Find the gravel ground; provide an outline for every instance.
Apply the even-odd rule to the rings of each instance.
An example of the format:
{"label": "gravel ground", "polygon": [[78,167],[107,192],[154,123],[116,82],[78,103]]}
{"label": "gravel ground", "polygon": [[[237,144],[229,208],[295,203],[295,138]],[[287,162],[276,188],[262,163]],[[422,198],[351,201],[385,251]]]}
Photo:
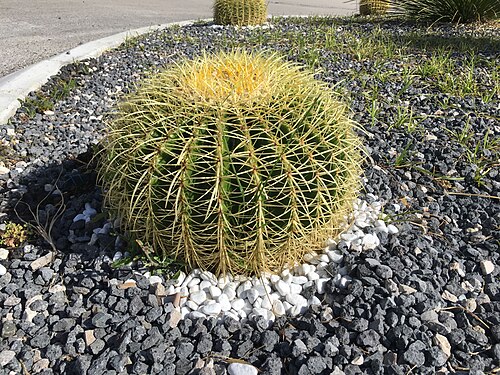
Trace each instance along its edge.
{"label": "gravel ground", "polygon": [[[349,101],[354,118],[365,128],[361,133],[369,155],[365,166],[364,189],[360,197],[370,203],[376,195],[384,202],[384,211],[400,231],[395,234],[376,233],[381,243],[375,249],[356,252],[340,241],[337,249],[343,253],[343,262],[333,271],[346,273],[353,280],[345,289],[332,281],[327,284],[320,303],[297,317],[278,317],[272,326],[263,318],[241,322],[230,320],[180,318],[173,299],[165,296],[164,283],[155,284],[138,273],[147,271],[141,262],[115,270],[109,262],[124,245],[113,232],[103,233],[89,246],[95,229],[104,227],[101,196],[90,159],[104,130],[104,120],[116,99],[144,75],[182,57],[199,55],[202,50],[214,51],[251,40],[250,48],[271,48],[285,53],[293,60],[304,61],[304,56],[287,37],[314,33],[314,21],[279,20],[269,30],[240,30],[199,25],[155,33],[94,60],[66,67],[41,90],[52,93],[59,82],[74,79],[75,87],[66,95],[60,95],[54,107],[37,113],[26,104],[6,126],[1,127],[4,167],[0,168],[1,222],[15,220],[14,208],[25,220],[30,217],[29,206],[43,224],[63,202],[65,211],[56,221],[51,234],[53,247],[36,237],[17,249],[0,250],[0,305],[1,309],[0,374],[256,374],[256,367],[264,374],[377,374],[496,373],[500,365],[500,275],[499,232],[500,218],[498,161],[477,182],[478,165],[463,157],[467,150],[452,136],[467,126],[471,144],[484,144],[485,135],[498,140],[500,129],[498,120],[499,98],[495,95],[488,102],[473,96],[460,97],[440,92],[423,79],[406,86],[398,79],[377,80],[379,71],[401,72],[403,61],[389,59],[383,66],[370,59],[356,59],[354,55],[318,49],[317,77],[350,94]],[[410,107],[421,120],[416,131],[394,126],[397,105]],[[340,38],[345,34],[361,35],[374,32],[373,23],[340,21],[333,23]],[[367,83],[377,86],[381,106],[377,121],[373,123],[368,108],[371,103],[365,95]],[[383,22],[380,27],[400,39],[413,34],[415,26]],[[428,31],[450,40],[470,30],[437,26]],[[491,89],[490,76],[480,66],[474,72],[483,92]],[[485,47],[479,53],[491,62],[500,57],[498,49]],[[481,149],[483,160],[499,160],[498,148]],[[97,210],[90,221],[72,219],[91,207]],[[428,57],[425,51],[416,52],[408,58],[417,65]],[[498,29],[485,29],[478,35],[499,38]],[[283,39],[267,41],[265,36],[280,31]]]}

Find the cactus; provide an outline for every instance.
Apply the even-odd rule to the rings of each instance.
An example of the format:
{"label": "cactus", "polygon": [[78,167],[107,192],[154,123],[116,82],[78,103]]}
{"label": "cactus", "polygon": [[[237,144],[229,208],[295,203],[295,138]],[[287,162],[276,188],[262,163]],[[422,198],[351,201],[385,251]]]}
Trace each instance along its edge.
{"label": "cactus", "polygon": [[336,235],[357,193],[361,162],[359,140],[353,132],[353,123],[345,116],[345,106],[333,98],[327,86],[314,79],[311,73],[302,71],[298,65],[285,61],[277,55],[253,54],[239,50],[185,61],[146,80],[120,104],[116,116],[109,124],[109,132],[103,143],[100,172],[106,203],[121,219],[130,234],[153,249],[153,254],[221,274],[254,274],[278,270],[285,265],[300,261],[305,254],[322,247],[327,237]]}
{"label": "cactus", "polygon": [[258,25],[263,24],[267,18],[267,6],[264,0],[215,0],[213,8],[214,16],[214,23],[221,25],[230,25],[239,26]]}
{"label": "cactus", "polygon": [[378,15],[385,14],[388,10],[390,6],[389,0],[360,0],[359,9],[361,15]]}

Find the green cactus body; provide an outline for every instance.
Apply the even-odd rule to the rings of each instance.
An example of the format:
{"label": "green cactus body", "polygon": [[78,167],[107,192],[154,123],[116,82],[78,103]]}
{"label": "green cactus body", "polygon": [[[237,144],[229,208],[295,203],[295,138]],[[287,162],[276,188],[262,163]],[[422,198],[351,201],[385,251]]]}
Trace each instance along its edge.
{"label": "green cactus body", "polygon": [[321,249],[327,237],[336,235],[357,194],[361,162],[359,142],[353,131],[353,124],[345,115],[345,106],[333,99],[327,87],[297,66],[278,57],[236,51],[184,62],[160,73],[146,81],[118,107],[120,113],[109,125],[109,134],[103,143],[104,149],[100,173],[108,207],[121,217],[126,229],[136,238],[150,245],[157,255],[173,258],[192,266],[210,270],[218,274],[259,274],[264,271],[274,271],[300,260],[309,251]]}
{"label": "green cactus body", "polygon": [[390,6],[389,0],[360,0],[359,6],[360,14],[363,15],[378,15],[385,14],[388,10]]}
{"label": "green cactus body", "polygon": [[214,23],[221,25],[230,25],[239,26],[258,25],[263,24],[267,18],[267,6],[264,0],[215,0],[213,8],[214,18]]}

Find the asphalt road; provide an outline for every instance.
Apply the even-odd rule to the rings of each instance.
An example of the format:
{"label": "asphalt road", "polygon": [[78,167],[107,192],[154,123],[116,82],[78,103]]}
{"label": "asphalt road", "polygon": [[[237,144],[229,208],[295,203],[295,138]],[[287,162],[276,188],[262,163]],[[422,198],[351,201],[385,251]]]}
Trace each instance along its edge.
{"label": "asphalt road", "polygon": [[[213,0],[0,0],[0,77],[90,41],[135,28],[178,21],[207,18],[211,18]],[[272,15],[346,15],[356,12],[356,2],[345,3],[346,0],[269,0],[268,12]]]}

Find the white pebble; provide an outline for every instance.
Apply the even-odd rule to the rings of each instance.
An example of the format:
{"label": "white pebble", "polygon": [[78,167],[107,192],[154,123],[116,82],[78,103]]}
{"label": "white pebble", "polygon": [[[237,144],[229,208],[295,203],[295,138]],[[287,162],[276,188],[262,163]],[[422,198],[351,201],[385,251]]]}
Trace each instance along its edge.
{"label": "white pebble", "polygon": [[246,294],[247,291],[251,288],[252,288],[252,283],[248,280],[244,282],[243,282],[236,290],[238,298],[244,298]]}
{"label": "white pebble", "polygon": [[290,285],[285,282],[286,281],[280,280],[274,285],[274,286],[277,291],[280,295],[284,297],[289,294],[290,294]]}
{"label": "white pebble", "polygon": [[180,286],[183,287],[187,287],[187,286],[191,281],[193,279],[193,275],[192,274],[188,274],[184,279]]}
{"label": "white pebble", "polygon": [[176,287],[177,287],[181,286],[184,281],[186,277],[186,275],[182,270],[179,274],[179,275],[175,284],[173,285]]}
{"label": "white pebble", "polygon": [[307,302],[309,306],[314,305],[321,305],[321,302],[318,297],[314,296],[312,296]]}
{"label": "white pebble", "polygon": [[388,233],[391,234],[395,234],[399,232],[398,228],[394,225],[393,224],[389,224],[387,227]]}
{"label": "white pebble", "polygon": [[243,299],[237,298],[232,301],[231,300],[231,305],[233,309],[239,312],[245,306],[245,302]]}
{"label": "white pebble", "polygon": [[337,251],[329,251],[327,254],[330,260],[335,263],[338,264],[342,263],[343,259],[343,256],[341,252]]}
{"label": "white pebble", "polygon": [[7,249],[1,248],[0,249],[0,259],[3,260],[7,259],[9,254],[9,251]]}
{"label": "white pebble", "polygon": [[210,286],[208,289],[209,292],[212,297],[212,298],[216,298],[220,296],[222,293],[221,289],[215,286]]}
{"label": "white pebble", "polygon": [[283,304],[280,300],[274,300],[272,304],[272,312],[277,316],[282,316],[286,314],[285,308]]}
{"label": "white pebble", "polygon": [[190,293],[193,293],[201,290],[200,285],[194,285],[190,287],[189,290]]}
{"label": "white pebble", "polygon": [[262,297],[266,296],[272,292],[271,288],[267,285],[262,285],[262,284],[254,287],[254,288],[258,293],[260,297]]}
{"label": "white pebble", "polygon": [[189,314],[191,313],[191,310],[187,307],[182,307],[181,310],[181,314],[182,318],[184,318]]}
{"label": "white pebble", "polygon": [[201,281],[201,279],[196,277],[194,277],[187,283],[187,287],[190,288],[196,285],[199,285]]}
{"label": "white pebble", "polygon": [[364,249],[367,250],[372,250],[376,248],[380,243],[380,241],[378,237],[376,235],[372,234],[367,234],[363,237],[362,244]]}
{"label": "white pebble", "polygon": [[494,271],[495,267],[493,263],[489,260],[484,260],[480,262],[481,272],[482,270],[483,275],[487,275],[492,273]]}
{"label": "white pebble", "polygon": [[207,300],[207,296],[205,291],[201,290],[196,292],[195,292],[190,295],[190,299],[199,305],[200,305]]}
{"label": "white pebble", "polygon": [[305,312],[307,308],[307,300],[305,304],[301,304],[295,305],[291,308],[290,313],[290,315],[295,316],[296,316]]}
{"label": "white pebble", "polygon": [[291,304],[295,306],[296,305],[306,305],[307,303],[307,301],[302,295],[298,294],[288,294],[286,297],[286,301]]}
{"label": "white pebble", "polygon": [[206,280],[202,280],[200,283],[200,289],[203,290],[208,291],[209,289],[212,285],[212,283],[211,282]]}
{"label": "white pebble", "polygon": [[290,287],[290,293],[293,294],[300,294],[302,291],[302,286],[298,284],[291,284]]}
{"label": "white pebble", "polygon": [[220,304],[216,302],[211,302],[213,303],[210,303],[201,307],[201,312],[208,315],[216,315],[220,314],[222,310]]}
{"label": "white pebble", "polygon": [[347,276],[342,276],[340,280],[339,285],[342,288],[347,288],[347,286],[351,283],[352,279],[351,277],[346,275]]}
{"label": "white pebble", "polygon": [[236,363],[231,363],[228,367],[228,371],[229,375],[257,375],[258,373],[258,369],[253,366],[248,364]]}
{"label": "white pebble", "polygon": [[226,294],[220,294],[222,295],[218,296],[217,301],[221,306],[221,310],[223,311],[227,311],[231,310],[232,306]]}
{"label": "white pebble", "polygon": [[203,280],[208,281],[215,285],[216,283],[217,285],[217,279],[213,273],[206,271],[204,271],[200,273],[200,278]]}
{"label": "white pebble", "polygon": [[271,275],[270,280],[273,284],[277,283],[280,279],[281,278],[277,275],[273,275],[275,274]]}
{"label": "white pebble", "polygon": [[258,291],[253,288],[252,288],[246,291],[246,297],[251,304],[254,304],[257,299],[259,296],[259,295]]}
{"label": "white pebble", "polygon": [[151,285],[157,284],[160,283],[161,285],[162,281],[162,278],[160,276],[154,275],[150,277],[149,281]]}
{"label": "white pebble", "polygon": [[293,305],[286,301],[282,302],[284,308],[286,312],[289,312],[293,306]]}
{"label": "white pebble", "polygon": [[316,288],[318,294],[323,294],[325,293],[325,289],[327,284],[330,279],[328,278],[322,278],[315,280]]}
{"label": "white pebble", "polygon": [[234,288],[230,285],[225,285],[227,286],[223,289],[223,293],[228,297],[229,301],[232,301],[236,296],[236,292],[235,288]]}
{"label": "white pebble", "polygon": [[1,264],[0,265],[0,276],[2,276],[6,274],[7,272],[7,271],[6,267]]}
{"label": "white pebble", "polygon": [[305,276],[294,276],[292,279],[292,283],[295,284],[301,285],[305,284],[308,280],[309,279]]}
{"label": "white pebble", "polygon": [[309,281],[314,281],[319,279],[320,277],[316,272],[312,271],[307,274],[307,277]]}
{"label": "white pebble", "polygon": [[193,318],[201,318],[203,319],[207,317],[205,314],[199,311],[194,311],[190,313],[190,316]]}
{"label": "white pebble", "polygon": [[270,310],[272,310],[272,300],[266,296],[262,300],[261,307]]}
{"label": "white pebble", "polygon": [[199,306],[194,302],[192,300],[188,300],[187,302],[186,300],[185,306],[192,310],[197,310]]}

